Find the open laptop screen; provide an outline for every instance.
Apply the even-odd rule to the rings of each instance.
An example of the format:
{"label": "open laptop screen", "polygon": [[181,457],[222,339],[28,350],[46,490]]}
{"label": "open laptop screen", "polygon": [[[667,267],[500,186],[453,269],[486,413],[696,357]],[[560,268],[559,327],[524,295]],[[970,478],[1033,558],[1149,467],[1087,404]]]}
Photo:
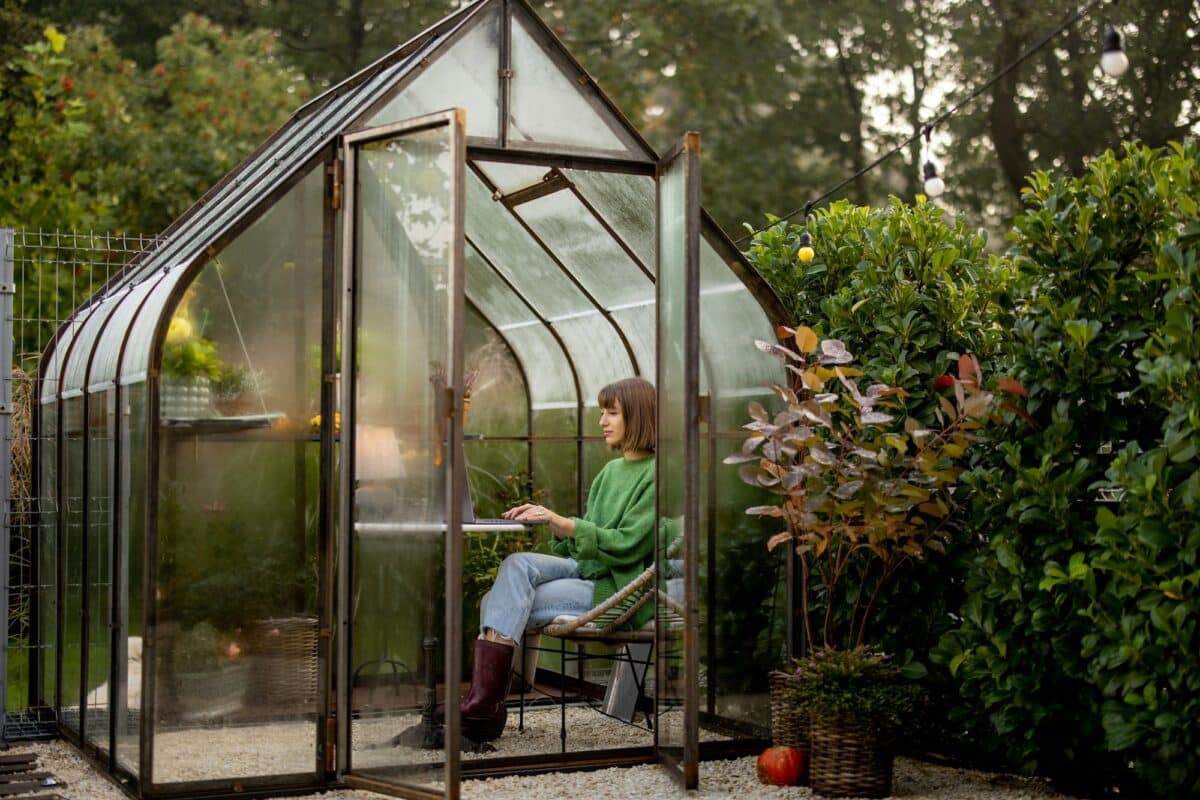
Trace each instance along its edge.
{"label": "open laptop screen", "polygon": [[472,490],[469,478],[465,447],[461,438],[457,443],[458,450],[456,462],[464,490],[461,495],[460,505],[464,530],[479,531],[522,531],[530,527],[528,524],[500,518],[482,519],[476,517]]}

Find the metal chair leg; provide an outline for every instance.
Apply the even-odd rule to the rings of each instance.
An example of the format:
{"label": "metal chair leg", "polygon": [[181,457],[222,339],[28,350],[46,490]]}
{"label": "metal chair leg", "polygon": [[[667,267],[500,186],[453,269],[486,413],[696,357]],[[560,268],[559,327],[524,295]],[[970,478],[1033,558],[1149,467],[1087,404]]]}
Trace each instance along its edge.
{"label": "metal chair leg", "polygon": [[566,741],[567,737],[566,728],[566,707],[565,703],[566,689],[566,677],[567,667],[566,644],[565,640],[560,639],[560,730],[561,752],[566,754]]}

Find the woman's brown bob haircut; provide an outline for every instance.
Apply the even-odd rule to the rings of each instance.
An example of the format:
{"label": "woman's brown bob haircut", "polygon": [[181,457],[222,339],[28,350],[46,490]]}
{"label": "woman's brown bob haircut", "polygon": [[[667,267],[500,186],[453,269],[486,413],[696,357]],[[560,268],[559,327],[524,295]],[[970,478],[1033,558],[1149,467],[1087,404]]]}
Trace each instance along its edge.
{"label": "woman's brown bob haircut", "polygon": [[622,451],[645,451],[652,452],[656,450],[657,433],[656,390],[651,383],[640,377],[634,377],[615,382],[604,387],[599,391],[598,402],[602,408],[612,409],[619,406],[625,421],[625,434],[623,439],[614,449]]}

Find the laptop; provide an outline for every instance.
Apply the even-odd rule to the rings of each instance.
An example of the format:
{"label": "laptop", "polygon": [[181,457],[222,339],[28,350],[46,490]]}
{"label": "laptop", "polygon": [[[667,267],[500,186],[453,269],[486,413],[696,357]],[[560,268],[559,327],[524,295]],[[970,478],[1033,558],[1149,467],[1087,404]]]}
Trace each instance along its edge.
{"label": "laptop", "polygon": [[462,530],[469,532],[520,532],[532,528],[530,524],[502,518],[476,518],[471,486],[467,472],[467,462],[465,456],[465,449],[461,436],[457,444],[456,470],[461,478],[461,484],[464,488],[461,497]]}

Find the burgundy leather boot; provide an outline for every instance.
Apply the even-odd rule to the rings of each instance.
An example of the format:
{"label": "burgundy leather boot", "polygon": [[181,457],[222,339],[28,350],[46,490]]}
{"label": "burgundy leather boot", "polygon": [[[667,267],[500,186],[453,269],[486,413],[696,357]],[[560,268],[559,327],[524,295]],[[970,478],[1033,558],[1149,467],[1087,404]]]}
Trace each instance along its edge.
{"label": "burgundy leather boot", "polygon": [[460,707],[463,734],[476,742],[486,742],[498,738],[504,729],[507,713],[505,702],[515,647],[479,638],[474,641],[474,661],[470,690]]}

